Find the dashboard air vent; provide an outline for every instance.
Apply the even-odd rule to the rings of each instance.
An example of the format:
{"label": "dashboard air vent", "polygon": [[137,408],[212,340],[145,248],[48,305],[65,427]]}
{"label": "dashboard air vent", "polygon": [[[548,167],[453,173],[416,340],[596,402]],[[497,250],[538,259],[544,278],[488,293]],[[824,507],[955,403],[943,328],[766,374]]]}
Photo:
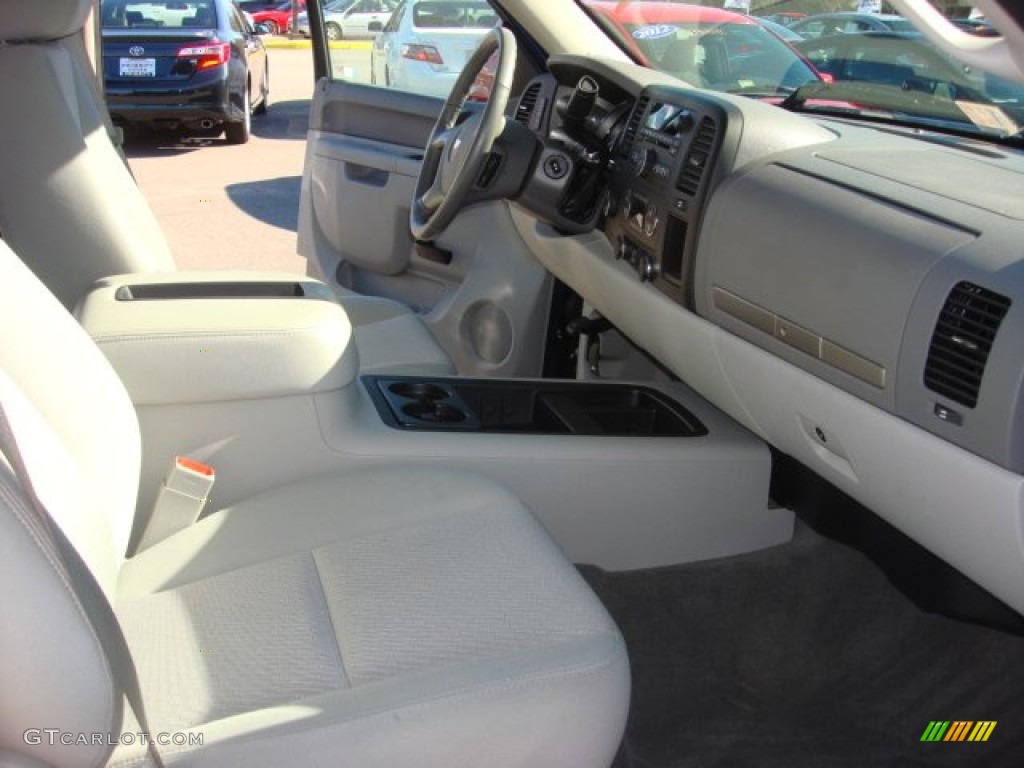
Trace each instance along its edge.
{"label": "dashboard air vent", "polygon": [[622,148],[625,154],[634,139],[642,122],[650,100],[646,95],[636,102],[632,113],[626,127],[623,139]]}
{"label": "dashboard air vent", "polygon": [[717,128],[714,121],[709,117],[704,117],[701,121],[687,152],[680,177],[677,185],[678,189],[692,196],[696,194],[700,186],[705,171],[714,149]]}
{"label": "dashboard air vent", "polygon": [[534,128],[532,117],[538,101],[542,86],[541,82],[537,81],[529,85],[523,93],[518,104],[515,115],[515,120],[520,123],[529,127]]}
{"label": "dashboard air vent", "polygon": [[927,388],[971,409],[976,405],[985,368],[996,334],[1011,304],[1010,299],[968,282],[960,282],[952,289],[943,307],[933,334],[925,367],[924,381]]}

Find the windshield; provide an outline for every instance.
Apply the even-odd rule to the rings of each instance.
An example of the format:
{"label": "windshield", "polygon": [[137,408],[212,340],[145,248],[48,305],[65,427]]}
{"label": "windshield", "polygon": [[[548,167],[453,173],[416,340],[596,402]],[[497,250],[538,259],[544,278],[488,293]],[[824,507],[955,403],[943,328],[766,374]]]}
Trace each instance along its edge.
{"label": "windshield", "polygon": [[584,4],[598,20],[641,63],[670,73],[694,86],[727,92],[769,96],[790,92],[809,82],[820,82],[821,78],[809,64],[779,36],[750,17],[717,9],[670,2],[610,2],[599,0],[584,0]]}
{"label": "windshield", "polygon": [[[693,86],[767,99],[793,110],[840,114],[915,126],[997,137],[1018,136],[1024,126],[1024,87],[973,68],[937,49],[905,19],[892,13],[835,12],[837,3],[813,2],[792,3],[793,9],[779,10],[785,3],[746,2],[751,14],[698,4],[642,0],[577,0],[638,63],[670,73]],[[948,4],[951,21],[974,34],[990,36],[998,33],[969,4]],[[734,0],[723,5],[743,9],[744,1]]]}
{"label": "windshield", "polygon": [[819,70],[830,75],[834,82],[827,90],[799,94],[796,102],[804,108],[815,108],[815,102],[823,98],[845,102],[836,106],[852,110],[882,109],[903,120],[1003,136],[1018,135],[1024,122],[1024,87],[971,67],[941,51],[919,33],[871,32],[854,35],[837,35],[803,41],[795,44]]}

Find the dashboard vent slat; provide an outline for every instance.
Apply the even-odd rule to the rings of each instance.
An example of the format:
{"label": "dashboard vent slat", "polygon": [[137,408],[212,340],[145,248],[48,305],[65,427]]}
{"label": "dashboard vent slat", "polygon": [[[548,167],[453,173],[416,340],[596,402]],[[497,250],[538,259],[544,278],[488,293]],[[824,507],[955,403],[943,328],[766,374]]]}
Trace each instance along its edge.
{"label": "dashboard vent slat", "polygon": [[645,114],[650,101],[649,97],[643,95],[636,103],[633,110],[626,127],[623,139],[623,151],[626,152],[636,136]]}
{"label": "dashboard vent slat", "polygon": [[1011,305],[1010,299],[969,282],[959,282],[951,291],[945,302],[933,333],[924,372],[924,383],[928,389],[969,408],[976,406],[987,361],[998,330]]}
{"label": "dashboard vent slat", "polygon": [[534,113],[542,87],[540,82],[534,82],[526,88],[521,97],[516,109],[515,120],[520,123],[529,127],[534,128],[533,123],[538,121],[532,120]]}
{"label": "dashboard vent slat", "polygon": [[717,131],[715,123],[710,117],[703,117],[687,152],[677,186],[679,190],[692,196],[697,193],[714,149]]}

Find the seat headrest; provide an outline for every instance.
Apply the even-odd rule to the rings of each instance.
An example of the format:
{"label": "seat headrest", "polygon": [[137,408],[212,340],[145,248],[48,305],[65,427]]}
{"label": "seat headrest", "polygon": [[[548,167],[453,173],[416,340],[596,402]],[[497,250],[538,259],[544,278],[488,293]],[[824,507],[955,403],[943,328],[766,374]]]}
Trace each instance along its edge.
{"label": "seat headrest", "polygon": [[24,0],[0,0],[0,42],[19,42],[33,40],[52,40],[69,36],[81,30],[90,9],[90,0],[46,0],[46,2],[24,2]]}

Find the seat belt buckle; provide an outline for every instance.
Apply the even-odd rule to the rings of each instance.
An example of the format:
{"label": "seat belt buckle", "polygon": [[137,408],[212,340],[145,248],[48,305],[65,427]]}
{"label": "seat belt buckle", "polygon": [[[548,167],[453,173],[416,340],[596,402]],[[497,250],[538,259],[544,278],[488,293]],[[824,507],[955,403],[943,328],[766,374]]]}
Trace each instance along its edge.
{"label": "seat belt buckle", "polygon": [[168,474],[162,483],[157,495],[150,518],[138,549],[145,549],[170,536],[194,524],[198,519],[208,499],[215,480],[215,472],[213,467],[188,457],[176,456]]}

